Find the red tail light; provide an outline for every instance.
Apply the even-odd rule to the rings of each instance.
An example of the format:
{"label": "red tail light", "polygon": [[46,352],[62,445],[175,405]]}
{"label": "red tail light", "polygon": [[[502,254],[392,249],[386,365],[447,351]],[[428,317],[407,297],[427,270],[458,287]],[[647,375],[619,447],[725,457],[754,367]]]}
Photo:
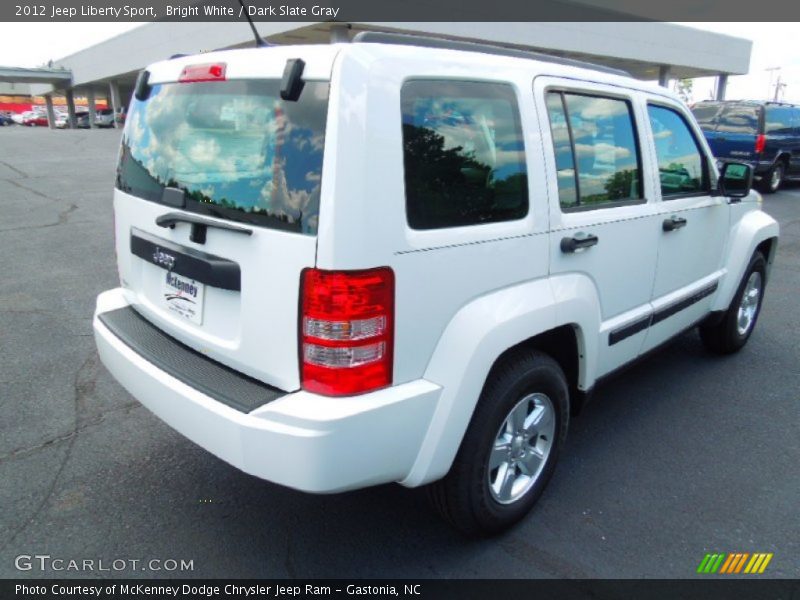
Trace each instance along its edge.
{"label": "red tail light", "polygon": [[179,78],[179,82],[186,83],[192,82],[215,81],[226,81],[226,63],[213,63],[211,64],[187,65],[182,71]]}
{"label": "red tail light", "polygon": [[394,273],[389,267],[358,271],[330,271],[307,269],[303,271],[301,283],[301,316],[300,329],[301,351],[301,378],[303,388],[312,392],[334,396],[360,394],[390,385],[392,381],[394,315]]}
{"label": "red tail light", "polygon": [[766,139],[764,134],[759,134],[756,139],[755,146],[755,153],[758,154],[762,153],[764,151]]}

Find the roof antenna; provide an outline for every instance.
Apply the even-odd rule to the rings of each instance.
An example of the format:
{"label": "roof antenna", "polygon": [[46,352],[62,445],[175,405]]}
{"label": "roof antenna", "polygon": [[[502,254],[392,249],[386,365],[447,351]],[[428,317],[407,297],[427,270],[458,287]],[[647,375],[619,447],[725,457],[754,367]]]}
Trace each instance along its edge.
{"label": "roof antenna", "polygon": [[255,38],[256,43],[256,47],[266,47],[271,45],[264,40],[259,34],[256,28],[250,15],[247,6],[246,8],[243,0],[239,0],[242,10],[249,24]]}

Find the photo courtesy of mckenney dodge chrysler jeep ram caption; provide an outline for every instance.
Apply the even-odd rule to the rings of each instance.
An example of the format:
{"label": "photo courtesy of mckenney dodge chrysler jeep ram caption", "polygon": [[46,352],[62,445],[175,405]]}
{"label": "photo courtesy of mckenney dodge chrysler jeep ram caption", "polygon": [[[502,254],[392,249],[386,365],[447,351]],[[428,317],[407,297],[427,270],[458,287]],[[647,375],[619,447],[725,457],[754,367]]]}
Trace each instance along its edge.
{"label": "photo courtesy of mckenney dodge chrysler jeep ram caption", "polygon": [[154,63],[140,75],[125,125],[114,194],[115,231],[120,287],[99,295],[93,326],[101,360],[128,391],[173,428],[233,466],[260,478],[309,492],[334,492],[389,482],[411,487],[427,485],[434,504],[449,521],[467,533],[495,533],[522,519],[542,493],[565,441],[569,420],[600,379],[694,325],[713,352],[730,353],[744,346],[755,326],[779,235],[777,222],[761,211],[749,165],[728,162],[720,174],[689,109],[671,93],[610,69],[496,47],[389,34],[362,33],[350,44],[234,49]]}

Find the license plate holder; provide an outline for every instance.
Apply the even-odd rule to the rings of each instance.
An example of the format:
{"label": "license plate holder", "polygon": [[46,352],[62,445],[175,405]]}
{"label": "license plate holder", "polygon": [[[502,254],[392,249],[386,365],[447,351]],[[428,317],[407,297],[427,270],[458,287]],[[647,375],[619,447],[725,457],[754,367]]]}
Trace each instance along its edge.
{"label": "license plate holder", "polygon": [[203,321],[203,315],[205,284],[192,278],[181,275],[171,271],[165,271],[162,279],[160,300],[162,306],[171,313],[189,321],[197,325],[201,325]]}

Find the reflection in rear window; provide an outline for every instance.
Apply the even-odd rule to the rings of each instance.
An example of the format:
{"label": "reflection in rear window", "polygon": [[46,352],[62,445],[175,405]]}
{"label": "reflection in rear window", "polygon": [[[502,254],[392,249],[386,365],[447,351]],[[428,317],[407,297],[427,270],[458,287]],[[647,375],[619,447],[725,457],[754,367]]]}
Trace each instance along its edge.
{"label": "reflection in rear window", "polygon": [[719,111],[720,105],[717,103],[704,103],[696,105],[692,108],[692,112],[698,124],[704,129],[713,130],[715,123],[715,117]]}
{"label": "reflection in rear window", "polygon": [[134,100],[126,123],[117,175],[117,188],[147,200],[160,201],[165,186],[185,190],[187,210],[278,229],[316,234],[318,223],[320,183],[328,93],[328,83],[307,82],[297,102],[287,102],[279,99],[279,81],[240,80],[236,81],[160,84],[154,86],[148,99],[143,101]]}
{"label": "reflection in rear window", "polygon": [[790,107],[776,106],[769,106],[766,108],[765,123],[765,133],[770,134],[791,135],[795,126],[795,121],[800,126],[800,109]]}
{"label": "reflection in rear window", "polygon": [[735,133],[756,135],[758,132],[758,107],[742,105],[728,105],[723,108],[719,118],[716,131],[727,133]]}
{"label": "reflection in rear window", "polygon": [[408,224],[414,229],[433,229],[474,225],[521,219],[528,214],[528,190],[523,137],[515,93],[509,84],[461,81],[412,80],[405,83],[401,89],[406,204]]}

